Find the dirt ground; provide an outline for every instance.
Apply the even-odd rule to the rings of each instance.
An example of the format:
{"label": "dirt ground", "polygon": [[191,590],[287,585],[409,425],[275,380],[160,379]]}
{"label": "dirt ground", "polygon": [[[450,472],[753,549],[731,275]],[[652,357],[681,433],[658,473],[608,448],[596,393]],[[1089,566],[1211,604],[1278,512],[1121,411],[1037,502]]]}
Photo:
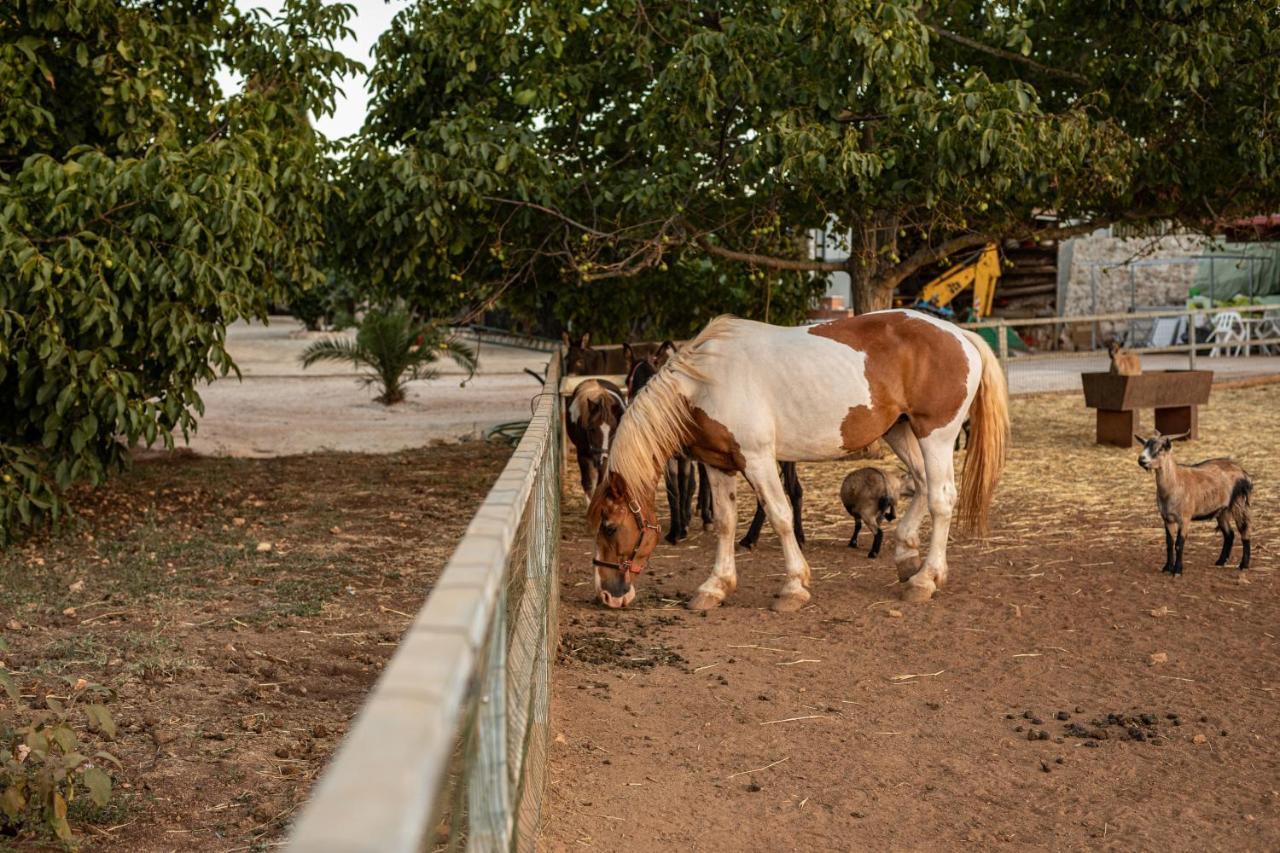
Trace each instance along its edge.
{"label": "dirt ground", "polygon": [[[73,500],[81,516],[60,534],[35,539],[0,555],[0,633],[10,645],[2,657],[32,704],[41,705],[46,694],[66,695],[67,680],[101,684],[119,729],[115,741],[102,744],[121,760],[114,801],[101,810],[82,797],[71,804],[70,820],[86,851],[251,851],[275,846],[390,654],[510,452],[500,445],[474,443],[437,446],[387,455],[321,454],[265,460],[213,459],[183,453],[144,462],[106,487]],[[44,849],[39,839],[0,836],[0,848]]]}
{"label": "dirt ground", "polygon": [[[802,466],[814,600],[798,614],[775,614],[767,608],[781,581],[781,550],[768,530],[753,553],[739,552],[739,588],[721,608],[702,615],[681,606],[709,571],[714,547],[709,532],[676,547],[661,545],[630,610],[610,613],[593,604],[581,491],[567,483],[562,568],[561,663],[556,672],[550,799],[542,846],[553,851],[582,849],[739,851],[990,848],[1157,850],[1280,850],[1280,677],[1277,548],[1272,517],[1280,497],[1280,465],[1275,456],[1280,385],[1216,391],[1202,414],[1202,439],[1176,448],[1183,462],[1230,453],[1256,478],[1254,568],[1245,574],[1213,566],[1220,543],[1211,522],[1197,524],[1188,537],[1184,577],[1162,576],[1163,534],[1154,509],[1154,479],[1136,466],[1137,451],[1095,447],[1091,415],[1076,395],[1015,398],[1013,455],[997,499],[992,539],[952,543],[950,583],[927,605],[898,602],[890,546],[876,562],[846,546],[852,523],[838,503],[838,483],[852,465]],[[740,488],[739,513],[753,509]]]}

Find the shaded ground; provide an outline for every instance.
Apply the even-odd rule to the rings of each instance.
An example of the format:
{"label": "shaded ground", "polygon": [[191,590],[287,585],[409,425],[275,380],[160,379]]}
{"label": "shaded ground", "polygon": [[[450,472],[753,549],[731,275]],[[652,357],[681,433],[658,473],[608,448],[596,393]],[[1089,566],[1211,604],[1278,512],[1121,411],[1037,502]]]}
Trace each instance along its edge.
{"label": "shaded ground", "polygon": [[1184,461],[1231,453],[1256,477],[1254,568],[1243,579],[1234,569],[1213,567],[1219,544],[1211,522],[1193,527],[1182,579],[1161,575],[1163,535],[1153,507],[1154,483],[1136,464],[1137,452],[1093,446],[1092,414],[1075,395],[1016,399],[1012,463],[998,496],[993,539],[952,544],[950,584],[926,606],[899,603],[890,552],[873,562],[845,547],[851,526],[837,500],[838,483],[851,465],[803,466],[814,598],[802,612],[782,616],[766,609],[781,580],[781,551],[768,531],[754,553],[739,555],[739,590],[718,610],[699,616],[680,607],[710,570],[713,545],[709,533],[677,547],[660,545],[633,609],[610,613],[590,603],[589,549],[580,490],[566,484],[561,661],[556,676],[549,812],[542,844],[548,850],[598,849],[735,851],[988,848],[1002,843],[1012,849],[1280,849],[1280,657],[1274,524],[1280,469],[1274,455],[1280,385],[1216,391],[1202,414],[1202,441],[1177,447]]}
{"label": "shaded ground", "polygon": [[[10,643],[4,661],[31,698],[67,688],[61,677],[97,682],[112,691],[106,702],[121,730],[108,748],[122,760],[115,801],[103,811],[75,802],[70,816],[88,851],[263,850],[279,837],[347,726],[509,453],[505,447],[471,442],[384,455],[326,454],[266,460],[209,459],[180,454],[140,464],[107,487],[73,499],[81,517],[67,531],[0,554],[0,633]],[[0,836],[0,847],[39,845]]]}

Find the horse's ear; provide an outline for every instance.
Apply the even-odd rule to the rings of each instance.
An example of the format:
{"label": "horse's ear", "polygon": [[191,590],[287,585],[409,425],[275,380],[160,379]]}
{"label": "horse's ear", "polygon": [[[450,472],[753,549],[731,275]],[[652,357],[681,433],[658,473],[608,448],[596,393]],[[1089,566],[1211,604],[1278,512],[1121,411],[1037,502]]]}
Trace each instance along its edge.
{"label": "horse's ear", "polygon": [[590,333],[585,333],[581,339],[580,345],[582,349],[588,349],[590,346]]}
{"label": "horse's ear", "polygon": [[571,339],[567,331],[562,331],[562,341],[563,345],[567,348],[571,348],[572,344]]}
{"label": "horse's ear", "polygon": [[625,342],[622,345],[622,349],[624,357],[624,363],[626,368],[625,372],[629,373],[635,364],[635,355],[629,343]]}

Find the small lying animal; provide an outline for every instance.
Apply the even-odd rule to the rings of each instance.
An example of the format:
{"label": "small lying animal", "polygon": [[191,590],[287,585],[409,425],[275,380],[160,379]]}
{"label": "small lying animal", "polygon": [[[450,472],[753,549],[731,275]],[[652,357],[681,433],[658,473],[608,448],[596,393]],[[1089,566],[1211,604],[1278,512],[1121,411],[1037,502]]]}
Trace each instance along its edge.
{"label": "small lying animal", "polygon": [[847,547],[856,548],[858,536],[864,523],[876,533],[867,556],[871,558],[877,557],[882,543],[883,535],[882,525],[885,520],[896,520],[896,503],[903,493],[902,477],[897,471],[868,467],[853,471],[844,479],[840,491],[841,500],[846,510],[855,520],[855,527]]}
{"label": "small lying animal", "polygon": [[1113,375],[1121,375],[1125,376],[1140,375],[1142,371],[1139,356],[1122,348],[1118,340],[1113,339],[1108,342],[1107,347],[1111,361],[1109,372]]}
{"label": "small lying animal", "polygon": [[1138,463],[1143,469],[1156,472],[1157,504],[1165,525],[1166,561],[1162,571],[1177,575],[1183,572],[1184,527],[1188,521],[1215,519],[1224,541],[1216,566],[1224,565],[1230,556],[1234,540],[1233,523],[1241,535],[1243,550],[1239,570],[1249,568],[1251,551],[1250,536],[1250,499],[1253,483],[1241,466],[1229,459],[1209,459],[1190,466],[1177,464],[1173,458],[1172,443],[1189,435],[1161,436],[1158,431],[1150,438],[1134,437],[1144,445]]}

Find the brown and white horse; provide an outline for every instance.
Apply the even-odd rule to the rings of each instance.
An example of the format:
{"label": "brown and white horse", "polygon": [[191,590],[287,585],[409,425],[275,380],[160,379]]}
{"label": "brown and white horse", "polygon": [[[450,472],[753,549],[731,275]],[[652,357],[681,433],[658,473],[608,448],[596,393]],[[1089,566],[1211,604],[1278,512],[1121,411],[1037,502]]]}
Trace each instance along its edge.
{"label": "brown and white horse", "polygon": [[[597,529],[593,563],[597,593],[605,605],[620,608],[635,598],[633,579],[645,566],[658,540],[654,491],[665,460],[682,446],[707,465],[713,491],[718,548],[713,570],[688,604],[694,610],[717,606],[737,585],[733,540],[736,518],[734,474],[742,471],[764,505],[770,521],[782,541],[787,577],[773,605],[777,611],[799,610],[809,599],[810,568],[796,540],[776,461],[836,460],[883,438],[907,466],[917,489],[897,528],[895,557],[905,600],[926,601],[947,578],[946,546],[957,495],[952,448],[967,416],[973,427],[958,497],[960,517],[970,528],[984,533],[992,494],[1002,469],[1009,432],[1007,391],[1002,371],[992,351],[978,335],[918,312],[894,309],[809,327],[784,328],[728,317],[714,319],[694,341],[672,357],[631,403],[614,441],[605,478],[591,499],[588,522]],[[922,564],[919,552],[919,528],[927,505],[932,521],[930,543]]]}
{"label": "brown and white horse", "polygon": [[583,488],[589,499],[604,474],[613,440],[626,407],[620,389],[608,380],[588,379],[578,385],[566,405],[566,432],[575,449]]}

